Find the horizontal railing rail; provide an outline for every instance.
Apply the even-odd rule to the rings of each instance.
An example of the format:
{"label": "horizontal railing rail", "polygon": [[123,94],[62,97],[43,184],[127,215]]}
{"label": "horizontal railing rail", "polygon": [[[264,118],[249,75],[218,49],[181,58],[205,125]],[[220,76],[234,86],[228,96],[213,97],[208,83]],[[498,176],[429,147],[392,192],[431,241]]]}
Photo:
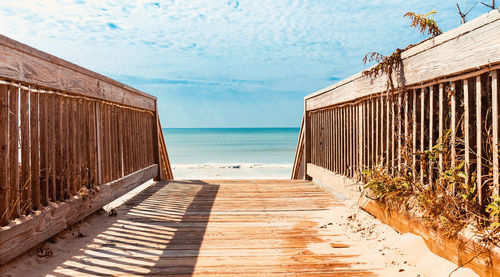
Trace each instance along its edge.
{"label": "horizontal railing rail", "polygon": [[[371,78],[359,73],[336,84],[305,97],[305,139],[302,159],[295,159],[294,168],[298,168],[298,163],[305,162],[306,166],[302,169],[304,178],[314,178],[318,168],[363,182],[363,171],[378,166],[385,167],[393,175],[401,174],[401,170],[411,170],[422,183],[436,182],[443,172],[464,165],[462,170],[467,176],[467,182],[474,182],[478,189],[478,202],[482,207],[493,198],[499,196],[499,160],[498,151],[499,135],[498,77],[500,66],[500,12],[495,10],[455,29],[421,43],[401,53],[401,71],[392,76],[396,83],[396,91],[387,92],[387,75]],[[431,152],[435,152],[435,159],[429,157]]]}
{"label": "horizontal railing rail", "polygon": [[113,80],[7,38],[0,35],[0,264],[5,262],[84,217],[148,179],[173,179],[158,115],[156,98]]}

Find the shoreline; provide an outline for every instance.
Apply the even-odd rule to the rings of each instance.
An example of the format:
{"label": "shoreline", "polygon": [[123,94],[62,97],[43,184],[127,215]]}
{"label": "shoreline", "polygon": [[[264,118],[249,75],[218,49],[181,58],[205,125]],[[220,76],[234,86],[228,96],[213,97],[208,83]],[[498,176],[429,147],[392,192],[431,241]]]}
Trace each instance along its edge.
{"label": "shoreline", "polygon": [[175,179],[290,179],[293,164],[283,164],[273,163],[269,164],[261,163],[206,163],[202,164],[172,164],[172,168]]}

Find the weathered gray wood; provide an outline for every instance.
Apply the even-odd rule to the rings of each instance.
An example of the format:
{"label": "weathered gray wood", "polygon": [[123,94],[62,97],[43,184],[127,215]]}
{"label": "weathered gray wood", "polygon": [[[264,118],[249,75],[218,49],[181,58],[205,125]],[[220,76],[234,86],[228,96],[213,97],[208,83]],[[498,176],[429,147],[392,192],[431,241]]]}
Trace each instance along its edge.
{"label": "weathered gray wood", "polygon": [[[500,28],[500,14],[499,10],[494,10],[454,29],[432,39],[427,40],[401,53],[405,75],[406,85],[415,85],[463,72],[500,63],[500,58],[498,54],[500,50],[500,36],[497,35]],[[367,77],[363,77],[361,72],[326,88],[306,96],[306,109],[311,110],[356,99],[368,95],[385,91],[386,87],[386,76],[384,75],[373,80]]]}
{"label": "weathered gray wood", "polygon": [[156,98],[106,77],[73,64],[51,55],[35,49],[1,35],[0,36],[0,77],[32,84],[100,99],[149,110],[155,111]]}
{"label": "weathered gray wood", "polygon": [[8,225],[4,227],[0,227],[0,265],[6,263],[31,248],[56,234],[101,208],[105,205],[145,182],[155,177],[157,173],[157,164],[155,164],[119,179],[100,186],[100,191],[92,197],[82,199],[81,196],[73,196],[67,201],[60,203],[51,203],[46,207],[41,208],[41,210],[21,218],[16,222],[12,222]]}

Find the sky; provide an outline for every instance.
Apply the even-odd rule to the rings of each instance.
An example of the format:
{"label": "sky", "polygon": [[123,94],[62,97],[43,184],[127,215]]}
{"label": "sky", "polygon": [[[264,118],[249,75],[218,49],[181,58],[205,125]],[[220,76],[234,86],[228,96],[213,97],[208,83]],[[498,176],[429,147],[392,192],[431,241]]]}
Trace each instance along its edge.
{"label": "sky", "polygon": [[[89,0],[46,0],[42,1],[16,0],[0,0],[0,33],[21,42],[107,76],[156,96],[158,100],[159,112],[163,127],[189,128],[210,127],[298,127],[301,121],[305,96],[361,71],[365,66],[361,61],[369,50],[389,55],[393,50],[426,39],[415,30],[410,29],[408,19],[402,16],[407,12],[425,13],[431,10],[438,11],[434,18],[444,32],[461,24],[454,1],[416,0],[376,0],[366,1],[344,0],[170,0],[161,1]],[[467,18],[472,19],[489,11],[479,3]],[[475,1],[458,0],[462,8],[473,5]]]}

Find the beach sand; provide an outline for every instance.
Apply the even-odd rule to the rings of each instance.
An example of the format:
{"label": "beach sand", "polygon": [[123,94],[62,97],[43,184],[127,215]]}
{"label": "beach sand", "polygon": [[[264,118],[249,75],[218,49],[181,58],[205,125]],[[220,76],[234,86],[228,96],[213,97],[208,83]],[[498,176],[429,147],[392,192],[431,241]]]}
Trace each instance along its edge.
{"label": "beach sand", "polygon": [[[456,265],[432,253],[420,237],[410,234],[400,234],[370,215],[356,207],[353,202],[343,200],[341,205],[336,206],[334,214],[329,211],[322,214],[320,224],[317,228],[329,231],[340,241],[344,240],[350,247],[342,249],[342,255],[354,255],[354,260],[360,263],[356,267],[368,268],[380,276],[418,276],[422,277],[447,276],[456,269]],[[138,192],[148,187],[152,182],[141,186],[105,207],[103,211],[93,214],[83,221],[60,233],[50,242],[45,242],[0,268],[0,276],[12,277],[23,276],[61,276],[56,271],[59,265],[64,264],[68,265],[78,260],[85,248],[92,244],[99,234],[106,231],[112,224],[124,216],[118,207]],[[478,276],[469,269],[462,268],[450,275],[455,277]],[[310,244],[307,249],[318,253],[324,250],[331,252],[331,248],[317,244]],[[115,208],[119,211],[117,216],[112,217],[106,212]],[[45,257],[40,257],[40,249],[51,254]]]}
{"label": "beach sand", "polygon": [[227,164],[209,163],[204,164],[173,164],[172,168],[175,179],[212,179],[210,180],[219,179],[290,179],[293,164],[271,164],[249,163],[231,163]]}

